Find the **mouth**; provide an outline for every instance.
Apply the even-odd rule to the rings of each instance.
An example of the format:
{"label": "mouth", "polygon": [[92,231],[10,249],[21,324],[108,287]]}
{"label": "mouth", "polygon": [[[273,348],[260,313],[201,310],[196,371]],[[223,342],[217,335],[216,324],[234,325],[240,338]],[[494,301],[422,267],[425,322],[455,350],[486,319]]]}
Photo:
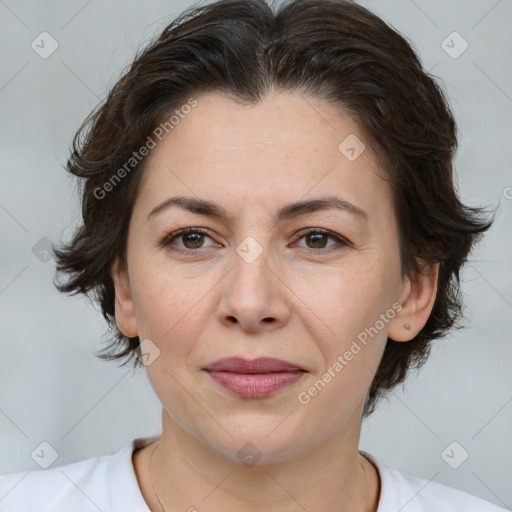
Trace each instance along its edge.
{"label": "mouth", "polygon": [[215,382],[235,395],[246,398],[262,398],[272,395],[278,391],[295,383],[306,373],[305,369],[295,364],[275,358],[261,358],[250,360],[238,357],[230,357],[218,360],[204,368],[207,373]]}

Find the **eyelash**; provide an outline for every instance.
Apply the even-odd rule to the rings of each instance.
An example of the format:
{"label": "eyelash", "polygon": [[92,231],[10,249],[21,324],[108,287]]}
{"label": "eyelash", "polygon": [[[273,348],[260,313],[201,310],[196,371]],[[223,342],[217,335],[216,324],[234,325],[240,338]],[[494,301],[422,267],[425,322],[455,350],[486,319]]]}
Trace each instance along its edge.
{"label": "eyelash", "polygon": [[[190,234],[200,234],[205,235],[211,238],[208,234],[208,230],[201,228],[184,228],[167,235],[159,242],[159,246],[166,247],[170,246],[173,241],[178,238]],[[337,241],[340,246],[350,246],[351,244],[344,238],[330,231],[316,228],[318,229],[311,229],[297,233],[296,236],[302,239],[312,234],[317,234],[324,235]],[[328,248],[318,248],[318,249],[302,248],[307,252],[311,254],[327,253],[340,248],[335,246]],[[170,250],[173,250],[184,253],[192,253],[197,252],[207,248],[189,249],[183,249],[178,247],[174,247]]]}

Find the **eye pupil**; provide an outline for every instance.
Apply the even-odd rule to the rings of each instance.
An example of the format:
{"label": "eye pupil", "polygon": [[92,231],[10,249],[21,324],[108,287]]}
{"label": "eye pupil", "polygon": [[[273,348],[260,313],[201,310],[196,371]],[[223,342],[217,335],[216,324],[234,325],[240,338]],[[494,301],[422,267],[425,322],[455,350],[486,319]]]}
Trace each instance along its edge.
{"label": "eye pupil", "polygon": [[[191,248],[195,248],[200,247],[202,241],[202,237],[205,235],[198,233],[192,233],[184,235],[183,236],[183,240],[186,241],[190,239],[190,237],[198,237],[199,239],[200,240],[196,239],[195,241],[192,241],[193,247]],[[185,245],[187,245],[186,242]]]}
{"label": "eye pupil", "polygon": [[[313,244],[317,244],[319,238],[321,239],[323,238],[325,243],[325,239],[326,241],[326,235],[321,233],[316,233],[318,234],[312,234],[308,236],[310,237],[308,238],[313,239]],[[325,244],[324,242],[323,245],[320,241],[320,246],[315,245],[314,249],[315,248],[321,248],[325,247]]]}

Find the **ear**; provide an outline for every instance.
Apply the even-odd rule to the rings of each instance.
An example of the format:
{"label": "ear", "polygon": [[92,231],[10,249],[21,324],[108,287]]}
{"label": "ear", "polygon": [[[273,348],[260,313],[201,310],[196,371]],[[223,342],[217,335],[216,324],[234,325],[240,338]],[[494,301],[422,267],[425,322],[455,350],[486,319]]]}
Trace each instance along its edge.
{"label": "ear", "polygon": [[[426,265],[422,273],[417,279],[412,282],[407,278],[402,288],[398,301],[403,306],[390,323],[388,331],[388,337],[398,342],[410,341],[418,334],[425,325],[430,315],[435,302],[437,290],[439,267],[439,263]],[[404,326],[409,324],[409,329]]]}
{"label": "ear", "polygon": [[135,314],[134,302],[132,295],[127,271],[120,266],[117,260],[112,266],[112,278],[114,283],[115,295],[115,318],[118,329],[127,337],[134,337],[138,336],[138,329]]}

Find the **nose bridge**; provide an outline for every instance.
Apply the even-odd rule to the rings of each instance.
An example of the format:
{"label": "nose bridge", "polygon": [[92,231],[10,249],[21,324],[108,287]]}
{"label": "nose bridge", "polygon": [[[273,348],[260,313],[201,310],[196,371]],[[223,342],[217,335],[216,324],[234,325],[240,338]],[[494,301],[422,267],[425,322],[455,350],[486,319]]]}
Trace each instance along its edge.
{"label": "nose bridge", "polygon": [[249,281],[251,288],[253,283],[259,283],[264,286],[268,285],[270,265],[275,266],[276,261],[271,262],[272,248],[272,221],[270,213],[262,201],[254,202],[254,198],[248,202],[246,197],[249,191],[246,191],[241,210],[240,222],[237,226],[239,239],[234,249],[235,253],[233,257],[234,271],[233,279]]}
{"label": "nose bridge", "polygon": [[[260,235],[252,234],[247,236],[236,246],[234,255],[232,281],[230,285],[234,292],[242,295],[238,297],[239,303],[250,303],[252,296],[252,300],[264,303],[269,301],[271,296],[277,291],[276,286],[274,273],[271,268],[272,262],[270,245],[267,237],[263,234]],[[233,289],[234,285],[238,289]]]}
{"label": "nose bridge", "polygon": [[280,287],[276,259],[272,257],[273,252],[270,246],[270,238],[263,229],[260,236],[254,232],[243,239],[235,248],[232,270],[224,283],[219,308],[219,312],[221,321],[237,322],[247,329],[254,330],[271,322],[274,326],[281,325],[285,321],[288,314],[288,309],[285,298]]}

